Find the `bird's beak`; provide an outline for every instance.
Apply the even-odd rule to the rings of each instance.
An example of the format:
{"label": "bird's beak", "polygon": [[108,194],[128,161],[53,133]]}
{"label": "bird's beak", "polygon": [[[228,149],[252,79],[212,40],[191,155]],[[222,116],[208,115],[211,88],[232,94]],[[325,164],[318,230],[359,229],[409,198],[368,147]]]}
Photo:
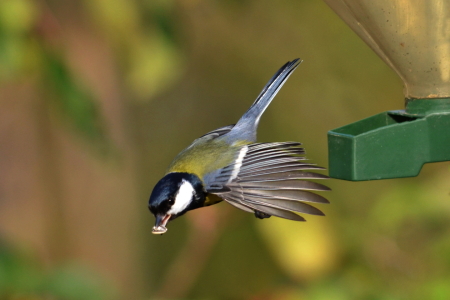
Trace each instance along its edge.
{"label": "bird's beak", "polygon": [[168,222],[171,216],[170,214],[165,214],[167,215],[156,215],[156,222],[154,228],[153,226],[152,233],[155,234],[162,234],[166,232],[167,230],[166,225]]}

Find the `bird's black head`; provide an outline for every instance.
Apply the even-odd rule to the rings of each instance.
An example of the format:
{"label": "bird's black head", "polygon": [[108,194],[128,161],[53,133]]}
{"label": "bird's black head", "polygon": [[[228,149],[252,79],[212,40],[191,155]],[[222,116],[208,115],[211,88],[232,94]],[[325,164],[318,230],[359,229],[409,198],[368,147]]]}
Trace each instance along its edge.
{"label": "bird's black head", "polygon": [[201,180],[195,175],[187,173],[169,173],[158,182],[154,188],[151,194],[148,205],[150,211],[155,215],[156,223],[153,229],[152,233],[157,234],[161,234],[167,231],[166,225],[170,219],[172,220],[190,210],[197,208],[202,207],[206,197]]}

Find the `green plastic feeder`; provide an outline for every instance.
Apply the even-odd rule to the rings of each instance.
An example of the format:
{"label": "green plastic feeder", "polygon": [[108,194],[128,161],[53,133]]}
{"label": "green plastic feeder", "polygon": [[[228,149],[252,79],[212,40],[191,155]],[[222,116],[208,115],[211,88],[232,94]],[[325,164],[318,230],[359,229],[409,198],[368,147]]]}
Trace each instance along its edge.
{"label": "green plastic feeder", "polygon": [[404,0],[324,0],[400,77],[404,81],[406,105],[404,110],[387,111],[328,132],[329,162],[330,177],[355,181],[418,176],[424,163],[450,161],[450,31],[448,27],[450,23],[450,1],[430,0],[426,1]]}

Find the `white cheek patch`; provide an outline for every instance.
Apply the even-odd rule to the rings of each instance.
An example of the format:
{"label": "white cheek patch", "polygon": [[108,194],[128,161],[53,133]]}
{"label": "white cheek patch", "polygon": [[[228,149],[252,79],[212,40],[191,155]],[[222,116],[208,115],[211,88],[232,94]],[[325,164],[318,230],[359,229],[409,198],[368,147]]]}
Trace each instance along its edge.
{"label": "white cheek patch", "polygon": [[195,194],[195,190],[192,185],[189,181],[183,179],[178,191],[178,193],[176,194],[174,203],[171,208],[168,212],[168,214],[172,215],[177,214],[184,210],[191,202],[194,194]]}

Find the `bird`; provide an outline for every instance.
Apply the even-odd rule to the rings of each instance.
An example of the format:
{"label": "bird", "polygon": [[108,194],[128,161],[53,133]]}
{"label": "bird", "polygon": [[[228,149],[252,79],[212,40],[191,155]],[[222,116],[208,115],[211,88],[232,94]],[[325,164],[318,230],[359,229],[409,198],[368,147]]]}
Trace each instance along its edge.
{"label": "bird", "polygon": [[326,175],[314,172],[324,168],[306,161],[304,149],[299,142],[280,142],[260,143],[256,141],[257,129],[261,116],[289,77],[302,61],[298,58],[284,64],[267,83],[251,106],[234,125],[225,126],[212,131],[196,139],[185,149],[176,156],[169,166],[163,178],[157,182],[151,193],[148,204],[149,211],[157,218],[152,231],[153,235],[166,233],[168,222],[173,220],[191,210],[208,206],[224,201],[237,208],[253,214],[261,220],[273,216],[296,221],[306,221],[299,213],[318,215],[324,215],[322,211],[307,203],[330,203],[326,198],[313,192],[331,190],[326,186],[309,179],[328,179]]}

